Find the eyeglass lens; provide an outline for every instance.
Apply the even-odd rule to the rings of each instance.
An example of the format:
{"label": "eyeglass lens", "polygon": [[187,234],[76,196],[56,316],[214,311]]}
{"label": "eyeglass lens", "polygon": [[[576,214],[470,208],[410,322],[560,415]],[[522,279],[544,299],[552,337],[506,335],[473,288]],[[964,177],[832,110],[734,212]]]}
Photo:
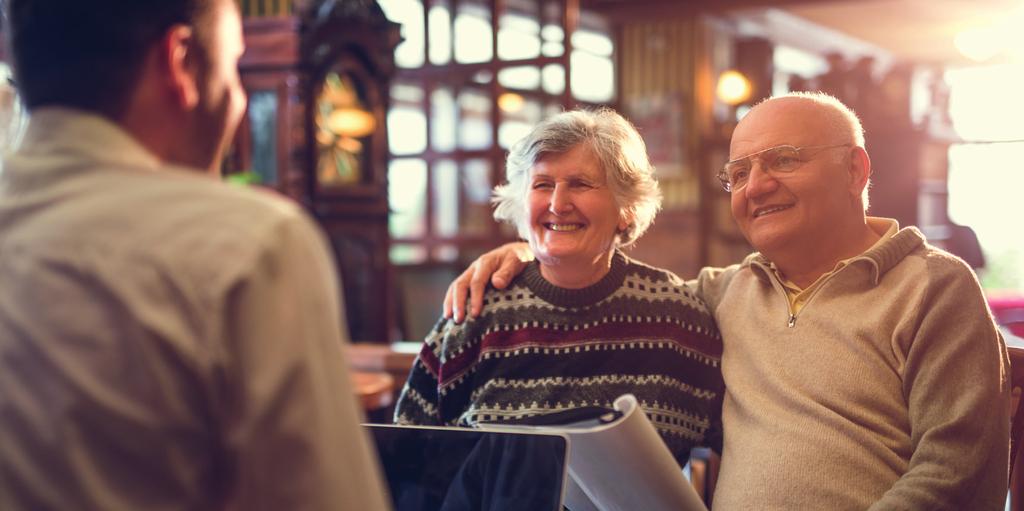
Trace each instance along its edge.
{"label": "eyeglass lens", "polygon": [[762,170],[773,173],[778,172],[792,172],[800,164],[799,149],[791,146],[778,146],[727,164],[724,169],[724,176],[730,190],[742,188],[748,180],[753,164],[752,160],[757,159],[760,163]]}

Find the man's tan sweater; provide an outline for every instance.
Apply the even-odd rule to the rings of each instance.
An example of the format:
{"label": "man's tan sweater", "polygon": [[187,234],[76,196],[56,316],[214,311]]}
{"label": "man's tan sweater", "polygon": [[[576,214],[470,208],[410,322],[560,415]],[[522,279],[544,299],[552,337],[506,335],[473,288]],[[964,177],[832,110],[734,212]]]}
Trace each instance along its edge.
{"label": "man's tan sweater", "polygon": [[722,469],[714,497],[715,509],[842,510],[864,509],[975,510],[1002,509],[1006,495],[1009,423],[1008,362],[1004,344],[994,325],[976,278],[962,261],[927,244],[918,229],[907,228],[853,260],[825,281],[794,317],[785,292],[763,256],[754,253],[741,264],[722,269],[705,269],[698,278],[698,291],[718,320],[724,340],[723,369],[727,390],[723,411],[725,434]]}

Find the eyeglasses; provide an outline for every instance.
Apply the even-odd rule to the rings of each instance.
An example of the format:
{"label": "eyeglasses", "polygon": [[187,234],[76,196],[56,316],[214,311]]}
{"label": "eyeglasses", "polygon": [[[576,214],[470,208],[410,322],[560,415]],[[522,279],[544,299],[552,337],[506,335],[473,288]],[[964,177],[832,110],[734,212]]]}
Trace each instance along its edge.
{"label": "eyeglasses", "polygon": [[763,171],[773,175],[779,173],[784,174],[791,173],[808,160],[810,152],[827,149],[853,146],[848,144],[825,145],[798,147],[790,145],[782,145],[766,149],[729,161],[716,175],[725,191],[729,192],[736,191],[743,188],[749,180],[754,160],[759,160]]}

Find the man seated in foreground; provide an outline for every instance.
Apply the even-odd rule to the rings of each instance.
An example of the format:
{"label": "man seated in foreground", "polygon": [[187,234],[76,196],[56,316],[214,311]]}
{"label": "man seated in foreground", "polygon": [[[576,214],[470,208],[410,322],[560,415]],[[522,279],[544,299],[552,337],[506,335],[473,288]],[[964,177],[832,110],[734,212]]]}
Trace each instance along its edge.
{"label": "man seated in foreground", "polygon": [[[762,102],[748,113],[733,132],[729,161],[718,175],[731,195],[732,216],[756,251],[736,266],[702,269],[695,285],[719,324],[725,345],[722,364],[727,390],[723,408],[725,438],[721,471],[713,501],[717,509],[833,509],[996,510],[1004,507],[1008,477],[1009,391],[1007,354],[974,274],[964,262],[930,245],[915,227],[899,228],[894,220],[867,216],[870,164],[859,119],[843,103],[821,93],[795,93]],[[450,287],[444,310],[462,321],[468,291],[472,288],[471,316],[480,315],[482,290],[488,280],[502,289],[530,256],[523,246],[507,246],[483,256]]]}
{"label": "man seated in foreground", "polygon": [[321,232],[298,205],[267,194],[228,186],[217,179],[222,157],[245,110],[245,95],[237,71],[244,48],[241,17],[235,0],[8,0],[4,32],[10,38],[17,86],[32,114],[23,146],[6,161],[0,177],[0,508],[4,510],[388,510],[375,455],[360,424],[362,414],[348,378],[334,264]]}

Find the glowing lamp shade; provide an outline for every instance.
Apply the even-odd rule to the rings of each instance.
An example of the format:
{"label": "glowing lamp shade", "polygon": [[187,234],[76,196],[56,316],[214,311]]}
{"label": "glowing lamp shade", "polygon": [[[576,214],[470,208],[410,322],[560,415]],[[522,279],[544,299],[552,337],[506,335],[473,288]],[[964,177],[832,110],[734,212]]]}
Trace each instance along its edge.
{"label": "glowing lamp shade", "polygon": [[719,100],[729,105],[734,106],[744,102],[748,100],[752,93],[752,86],[749,80],[741,73],[735,70],[728,70],[721,74],[717,83],[716,94]]}
{"label": "glowing lamp shade", "polygon": [[501,110],[508,113],[515,113],[519,111],[523,108],[525,102],[523,97],[515,93],[507,92],[500,95],[498,99],[498,105]]}
{"label": "glowing lamp shade", "polygon": [[330,112],[327,122],[327,128],[332,132],[338,135],[357,138],[366,136],[374,132],[376,125],[376,121],[373,115],[364,110],[356,108],[339,108]]}

